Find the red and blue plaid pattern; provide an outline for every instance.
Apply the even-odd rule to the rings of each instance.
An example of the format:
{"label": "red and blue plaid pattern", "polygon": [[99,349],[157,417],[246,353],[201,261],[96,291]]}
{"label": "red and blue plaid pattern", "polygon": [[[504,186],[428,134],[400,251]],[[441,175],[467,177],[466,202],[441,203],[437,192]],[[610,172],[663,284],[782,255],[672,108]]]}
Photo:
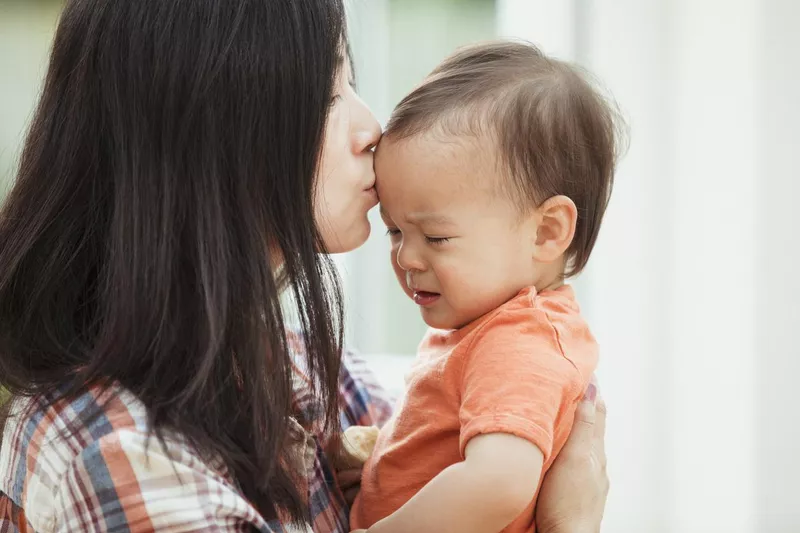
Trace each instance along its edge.
{"label": "red and blue plaid pattern", "polygon": [[[300,528],[275,522],[267,523],[239,492],[223,466],[202,461],[177,435],[166,439],[166,449],[149,436],[145,408],[132,394],[117,388],[103,395],[93,390],[71,401],[52,404],[46,399],[15,401],[0,444],[0,533],[67,531],[113,532],[134,531],[245,531],[254,529],[263,532],[313,531],[320,533],[345,533],[349,531],[348,507],[337,485],[332,467],[321,444],[322,436],[312,432],[308,438],[315,452],[308,470],[308,499],[313,523]],[[351,352],[346,352],[340,382],[341,420],[343,428],[353,425],[381,425],[388,419],[391,409],[390,399],[366,367],[364,361]],[[319,411],[298,366],[295,404],[313,429]],[[88,420],[87,415],[99,405],[101,415]],[[302,342],[295,338],[295,351],[302,350]]]}

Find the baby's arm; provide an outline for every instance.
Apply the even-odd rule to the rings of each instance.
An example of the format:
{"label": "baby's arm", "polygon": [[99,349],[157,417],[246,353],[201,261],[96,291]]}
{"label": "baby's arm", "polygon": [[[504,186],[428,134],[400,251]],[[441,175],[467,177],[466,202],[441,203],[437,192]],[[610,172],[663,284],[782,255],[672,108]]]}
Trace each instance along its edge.
{"label": "baby's arm", "polygon": [[493,433],[477,436],[470,440],[466,447],[464,461],[448,467],[427,484],[424,488],[396,512],[369,528],[368,533],[444,532],[485,533],[497,533],[521,514],[533,499],[540,479],[535,473],[541,472],[543,465],[543,454],[536,446],[527,440],[509,434]]}

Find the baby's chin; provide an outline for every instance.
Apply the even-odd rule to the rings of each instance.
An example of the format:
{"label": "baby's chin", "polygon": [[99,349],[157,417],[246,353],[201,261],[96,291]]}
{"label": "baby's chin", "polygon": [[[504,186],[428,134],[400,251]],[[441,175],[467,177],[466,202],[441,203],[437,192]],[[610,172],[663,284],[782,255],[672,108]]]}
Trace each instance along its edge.
{"label": "baby's chin", "polygon": [[430,327],[434,329],[445,330],[457,330],[467,325],[475,319],[458,316],[452,313],[442,312],[439,310],[425,309],[424,307],[421,311],[422,317],[425,323]]}

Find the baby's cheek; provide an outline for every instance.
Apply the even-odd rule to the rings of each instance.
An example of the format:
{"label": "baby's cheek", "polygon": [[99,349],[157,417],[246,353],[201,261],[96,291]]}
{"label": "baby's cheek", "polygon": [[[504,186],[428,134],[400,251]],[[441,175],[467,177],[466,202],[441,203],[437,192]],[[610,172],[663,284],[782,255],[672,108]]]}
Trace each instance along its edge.
{"label": "baby's cheek", "polygon": [[454,265],[449,268],[443,270],[437,274],[438,279],[442,289],[446,294],[453,308],[460,311],[469,312],[475,301],[475,297],[481,292],[481,281],[478,272],[475,272],[466,265]]}
{"label": "baby's cheek", "polygon": [[465,258],[458,261],[452,261],[442,266],[441,270],[437,273],[443,284],[469,290],[474,289],[480,285],[481,274],[480,270],[475,263],[474,259]]}
{"label": "baby's cheek", "polygon": [[468,322],[473,320],[492,310],[495,303],[496,276],[489,272],[485,272],[477,261],[472,264],[466,264],[450,270],[447,275],[445,280],[441,280],[444,289],[448,294],[448,299],[450,306],[459,316],[461,320]]}

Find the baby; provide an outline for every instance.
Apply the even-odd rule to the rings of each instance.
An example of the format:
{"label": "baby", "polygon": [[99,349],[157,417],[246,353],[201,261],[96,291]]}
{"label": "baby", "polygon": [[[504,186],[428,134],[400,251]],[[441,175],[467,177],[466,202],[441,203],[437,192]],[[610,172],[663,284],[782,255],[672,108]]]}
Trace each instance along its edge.
{"label": "baby", "polygon": [[612,187],[617,147],[615,113],[575,67],[545,56],[529,43],[496,42],[464,48],[447,59],[395,109],[376,154],[376,173],[382,213],[392,245],[391,258],[400,286],[418,306],[430,330],[422,342],[416,362],[406,379],[407,392],[393,419],[380,431],[374,450],[364,469],[361,490],[351,512],[352,527],[373,533],[534,531],[534,507],[542,476],[564,444],[572,424],[575,409],[593,375],[599,357],[596,342],[580,313],[573,289],[564,281],[584,269],[595,243]]}

